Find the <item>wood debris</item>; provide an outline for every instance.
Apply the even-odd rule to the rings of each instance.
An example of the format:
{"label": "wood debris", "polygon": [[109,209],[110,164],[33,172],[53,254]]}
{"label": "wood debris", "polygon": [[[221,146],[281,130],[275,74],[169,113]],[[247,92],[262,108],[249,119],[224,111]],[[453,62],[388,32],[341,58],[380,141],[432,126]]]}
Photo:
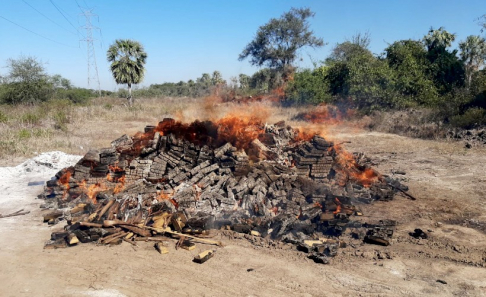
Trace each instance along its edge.
{"label": "wood debris", "polygon": [[[347,153],[341,146],[316,135],[309,135],[280,122],[272,125],[250,120],[233,119],[226,121],[196,121],[190,124],[179,123],[172,119],[165,119],[156,126],[146,126],[145,131],[130,137],[125,135],[113,141],[110,148],[89,151],[75,166],[65,168],[56,174],[56,179],[47,182],[44,193],[40,195],[53,210],[44,215],[44,221],[54,224],[65,219],[68,223],[65,237],[74,235],[81,243],[94,242],[102,244],[113,244],[125,241],[151,241],[163,237],[180,239],[181,247],[186,240],[222,246],[222,242],[201,238],[208,235],[208,230],[230,227],[235,231],[248,234],[254,237],[276,239],[302,245],[321,262],[325,262],[322,257],[332,257],[339,246],[339,242],[305,243],[316,234],[337,238],[349,228],[361,228],[370,232],[364,241],[375,243],[388,241],[394,226],[365,224],[355,218],[364,217],[355,204],[392,199],[398,193],[406,193],[408,188],[392,178],[380,174],[369,166],[364,155]],[[56,238],[49,243],[55,246]]]}

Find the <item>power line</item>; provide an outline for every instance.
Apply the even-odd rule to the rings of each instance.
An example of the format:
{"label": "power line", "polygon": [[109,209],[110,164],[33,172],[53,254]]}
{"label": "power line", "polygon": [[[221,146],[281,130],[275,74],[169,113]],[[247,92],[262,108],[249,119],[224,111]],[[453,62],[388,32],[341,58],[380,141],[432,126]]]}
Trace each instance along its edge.
{"label": "power line", "polygon": [[78,34],[74,33],[71,31],[60,25],[45,15],[30,4],[24,0],[22,0],[22,1],[34,10],[40,14],[53,23],[67,31],[71,33],[72,34],[76,35]]}
{"label": "power line", "polygon": [[2,18],[7,21],[29,32],[45,39],[58,44],[69,47],[73,48],[77,48],[54,40],[42,35],[37,33],[14,22],[0,15],[0,18]]}
{"label": "power line", "polygon": [[58,11],[66,20],[78,33],[82,35],[79,31],[69,20],[59,8],[52,0],[50,0],[51,3]]}

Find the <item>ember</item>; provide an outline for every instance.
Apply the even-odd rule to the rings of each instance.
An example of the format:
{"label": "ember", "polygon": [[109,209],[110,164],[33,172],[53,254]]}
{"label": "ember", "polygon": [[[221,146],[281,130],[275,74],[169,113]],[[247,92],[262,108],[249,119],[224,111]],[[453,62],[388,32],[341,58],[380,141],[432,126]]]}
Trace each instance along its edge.
{"label": "ember", "polygon": [[[42,197],[54,209],[70,208],[68,214],[58,213],[44,218],[53,223],[64,217],[68,220],[65,237],[53,239],[49,244],[56,246],[69,235],[72,243],[74,234],[83,242],[98,241],[107,245],[152,236],[150,231],[178,235],[182,245],[187,238],[195,238],[205,230],[229,226],[236,230],[294,243],[306,241],[317,233],[329,236],[340,236],[348,226],[362,227],[352,216],[360,214],[354,204],[392,199],[397,191],[407,191],[406,187],[364,165],[340,146],[319,136],[295,130],[282,121],[272,126],[252,118],[228,117],[218,121],[197,121],[187,124],[166,118],[156,126],[147,126],[144,131],[131,137],[124,135],[112,142],[112,147],[89,152],[73,167],[64,169],[57,174],[57,180],[48,182]],[[335,255],[339,243],[335,242],[308,247],[312,257],[322,263],[329,262],[323,258]],[[385,240],[375,225],[367,240],[381,244]]]}

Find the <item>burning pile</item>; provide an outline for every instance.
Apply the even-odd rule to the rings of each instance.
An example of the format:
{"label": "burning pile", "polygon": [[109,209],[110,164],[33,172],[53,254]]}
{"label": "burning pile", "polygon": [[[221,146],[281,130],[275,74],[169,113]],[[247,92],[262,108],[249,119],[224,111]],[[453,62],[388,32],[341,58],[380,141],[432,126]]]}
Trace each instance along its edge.
{"label": "burning pile", "polygon": [[[47,185],[41,197],[45,199],[47,206],[56,210],[44,216],[44,220],[53,223],[64,217],[68,223],[64,232],[53,234],[49,245],[57,246],[69,243],[97,241],[103,243],[117,243],[137,237],[151,237],[154,233],[179,234],[200,234],[209,229],[229,227],[238,232],[250,233],[300,244],[318,261],[334,254],[339,242],[315,245],[307,240],[317,233],[337,237],[348,227],[363,227],[351,218],[360,214],[355,204],[392,199],[397,191],[407,190],[397,182],[383,176],[363,163],[362,156],[348,153],[340,146],[319,136],[304,133],[281,122],[271,125],[265,124],[256,119],[244,119],[229,117],[216,121],[196,121],[188,125],[166,118],[156,126],[147,126],[144,132],[131,137],[124,135],[111,143],[112,147],[88,152],[75,166],[63,169]],[[383,223],[382,226],[368,226],[367,241],[387,245],[390,232],[386,227],[394,223]]]}

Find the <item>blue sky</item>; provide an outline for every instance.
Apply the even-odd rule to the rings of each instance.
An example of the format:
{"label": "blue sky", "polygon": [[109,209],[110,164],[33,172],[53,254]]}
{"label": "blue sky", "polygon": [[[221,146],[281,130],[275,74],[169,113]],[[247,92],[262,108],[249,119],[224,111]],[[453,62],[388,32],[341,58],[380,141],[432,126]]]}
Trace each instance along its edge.
{"label": "blue sky", "polygon": [[[251,41],[259,27],[273,17],[278,17],[292,7],[308,7],[317,14],[310,22],[315,35],[323,38],[327,45],[318,49],[303,49],[300,53],[299,67],[312,67],[312,61],[323,61],[334,45],[359,32],[369,31],[372,39],[370,47],[375,54],[381,53],[388,43],[403,39],[421,39],[433,25],[434,29],[443,26],[450,32],[457,34],[456,44],[470,35],[481,35],[476,19],[486,13],[486,0],[458,1],[447,0],[411,1],[322,1],[248,0],[244,1],[228,0],[173,1],[83,0],[2,0],[0,15],[0,75],[8,73],[5,67],[7,58],[17,58],[21,55],[37,57],[44,63],[48,74],[59,74],[71,80],[76,86],[87,87],[87,56],[86,43],[79,40],[85,37],[84,19],[78,6],[92,8],[99,18],[93,18],[93,25],[101,29],[94,31],[96,59],[102,89],[114,90],[118,87],[112,78],[106,58],[106,50],[115,39],[126,38],[138,40],[143,44],[148,55],[145,80],[140,86],[146,86],[155,83],[186,81],[218,69],[226,80],[241,73],[250,74],[259,69],[251,66],[247,60],[239,62],[237,58],[247,43]],[[49,39],[44,38],[21,28],[18,25]],[[12,21],[15,25],[2,18]]]}

